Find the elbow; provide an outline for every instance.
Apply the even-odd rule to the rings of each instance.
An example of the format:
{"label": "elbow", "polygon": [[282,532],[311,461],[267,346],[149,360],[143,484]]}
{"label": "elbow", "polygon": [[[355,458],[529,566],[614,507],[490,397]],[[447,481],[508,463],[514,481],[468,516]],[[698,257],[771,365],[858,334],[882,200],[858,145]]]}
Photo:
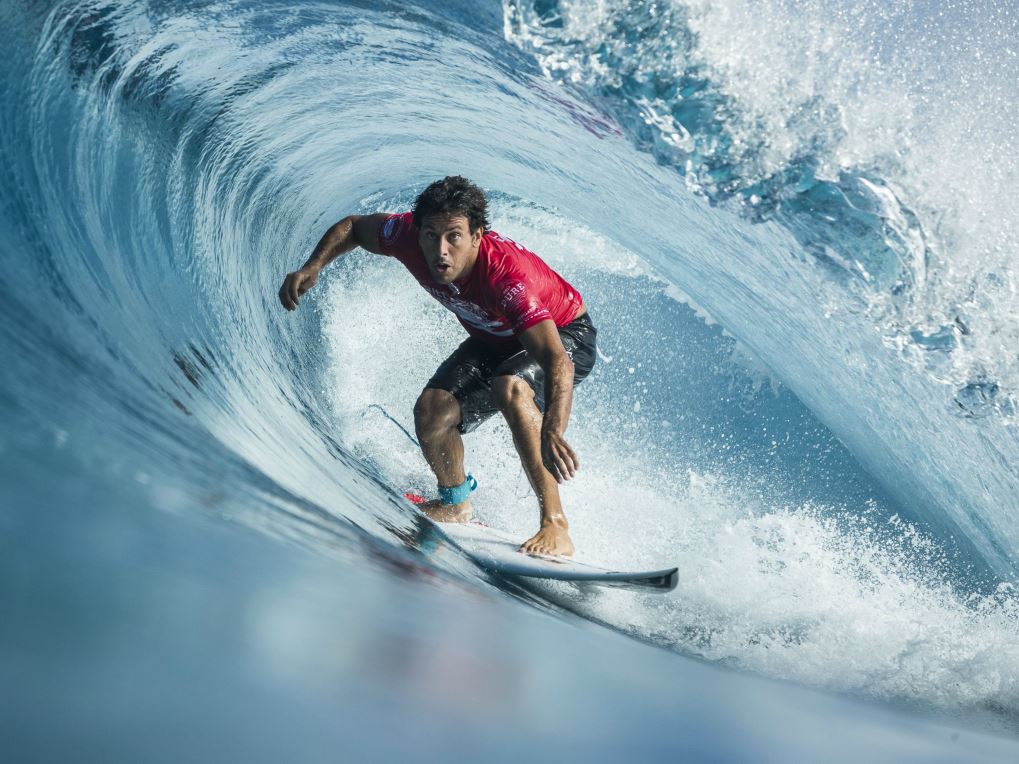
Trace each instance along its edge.
{"label": "elbow", "polygon": [[359,236],[359,223],[363,216],[357,215],[348,215],[333,225],[327,233],[331,250],[343,252],[357,246],[364,246]]}
{"label": "elbow", "polygon": [[352,235],[356,235],[356,224],[361,216],[355,215],[349,215],[338,221],[332,228],[330,232],[337,236]]}
{"label": "elbow", "polygon": [[344,232],[348,232],[355,242],[359,244],[358,240],[358,224],[363,216],[357,215],[348,215],[337,224],[338,229]]}

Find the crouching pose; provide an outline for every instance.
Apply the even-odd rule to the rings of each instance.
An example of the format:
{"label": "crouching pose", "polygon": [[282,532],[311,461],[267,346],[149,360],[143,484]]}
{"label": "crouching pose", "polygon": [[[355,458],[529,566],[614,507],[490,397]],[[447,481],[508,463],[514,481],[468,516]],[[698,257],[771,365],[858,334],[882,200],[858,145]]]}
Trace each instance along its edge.
{"label": "crouching pose", "polygon": [[509,424],[515,446],[540,506],[540,529],[520,549],[531,554],[570,555],[574,552],[557,485],[573,477],[581,464],[565,438],[575,386],[590,373],[596,358],[596,332],[580,293],[534,253],[488,229],[486,198],[482,190],[459,175],[434,182],[418,196],[413,212],[346,217],[327,230],[303,268],[287,275],[278,295],[287,310],[297,309],[301,296],[316,284],[320,271],[333,260],[356,247],[398,259],[427,292],[455,314],[470,336],[444,361],[426,385],[414,408],[415,427],[425,458],[437,477],[439,497],[418,506],[434,520],[445,522],[468,522],[472,516],[470,493],[478,484],[465,470],[462,436],[499,411]]}

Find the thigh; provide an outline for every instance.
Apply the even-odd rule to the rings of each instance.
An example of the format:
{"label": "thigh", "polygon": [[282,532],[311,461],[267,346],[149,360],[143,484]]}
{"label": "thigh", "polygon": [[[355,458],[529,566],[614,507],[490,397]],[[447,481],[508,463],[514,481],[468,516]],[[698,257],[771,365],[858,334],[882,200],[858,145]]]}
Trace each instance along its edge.
{"label": "thigh", "polygon": [[[574,375],[573,386],[577,385],[589,375],[597,359],[596,342],[597,331],[589,317],[585,315],[558,329],[564,348],[574,364]],[[535,400],[540,410],[544,412],[545,378],[544,372],[535,360],[525,351],[521,350],[500,363],[494,371],[494,376],[516,376],[525,380],[535,392]]]}
{"label": "thigh", "polygon": [[474,337],[469,337],[440,366],[425,387],[441,389],[452,394],[460,404],[461,420],[458,428],[461,433],[469,432],[500,410],[492,394],[491,384],[496,368],[514,351],[494,347]]}

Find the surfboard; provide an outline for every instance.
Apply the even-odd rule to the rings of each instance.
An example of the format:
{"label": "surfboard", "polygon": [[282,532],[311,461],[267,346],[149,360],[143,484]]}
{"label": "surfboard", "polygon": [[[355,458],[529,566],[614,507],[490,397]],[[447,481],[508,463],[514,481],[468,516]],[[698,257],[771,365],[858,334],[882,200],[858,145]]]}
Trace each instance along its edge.
{"label": "surfboard", "polygon": [[[613,570],[572,558],[531,555],[518,551],[523,539],[518,539],[503,531],[478,522],[462,523],[443,523],[430,521],[445,537],[483,569],[500,577],[542,579],[650,592],[670,592],[678,585],[678,571],[676,567],[647,571],[627,571]],[[405,497],[414,504],[422,498],[408,493]]]}
{"label": "surfboard", "polygon": [[436,523],[451,540],[480,566],[500,576],[534,578],[592,584],[601,586],[639,590],[669,592],[678,585],[678,569],[674,567],[662,570],[631,572],[612,570],[566,557],[535,556],[518,551],[523,539],[516,539],[500,530],[474,522],[470,523]]}

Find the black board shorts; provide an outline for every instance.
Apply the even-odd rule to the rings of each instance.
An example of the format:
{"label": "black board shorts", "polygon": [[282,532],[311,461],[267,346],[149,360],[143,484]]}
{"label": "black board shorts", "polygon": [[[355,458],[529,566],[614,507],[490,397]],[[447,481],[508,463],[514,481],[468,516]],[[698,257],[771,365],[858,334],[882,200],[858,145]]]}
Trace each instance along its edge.
{"label": "black board shorts", "polygon": [[[461,433],[469,433],[500,410],[492,392],[492,381],[495,377],[514,375],[524,379],[534,391],[536,404],[544,412],[544,372],[535,360],[518,345],[506,347],[495,346],[473,336],[463,342],[440,366],[425,387],[451,392],[461,406],[461,419],[458,429]],[[594,366],[597,357],[596,346],[597,330],[586,313],[568,324],[557,329],[564,347],[574,364],[574,387],[586,378]]]}

